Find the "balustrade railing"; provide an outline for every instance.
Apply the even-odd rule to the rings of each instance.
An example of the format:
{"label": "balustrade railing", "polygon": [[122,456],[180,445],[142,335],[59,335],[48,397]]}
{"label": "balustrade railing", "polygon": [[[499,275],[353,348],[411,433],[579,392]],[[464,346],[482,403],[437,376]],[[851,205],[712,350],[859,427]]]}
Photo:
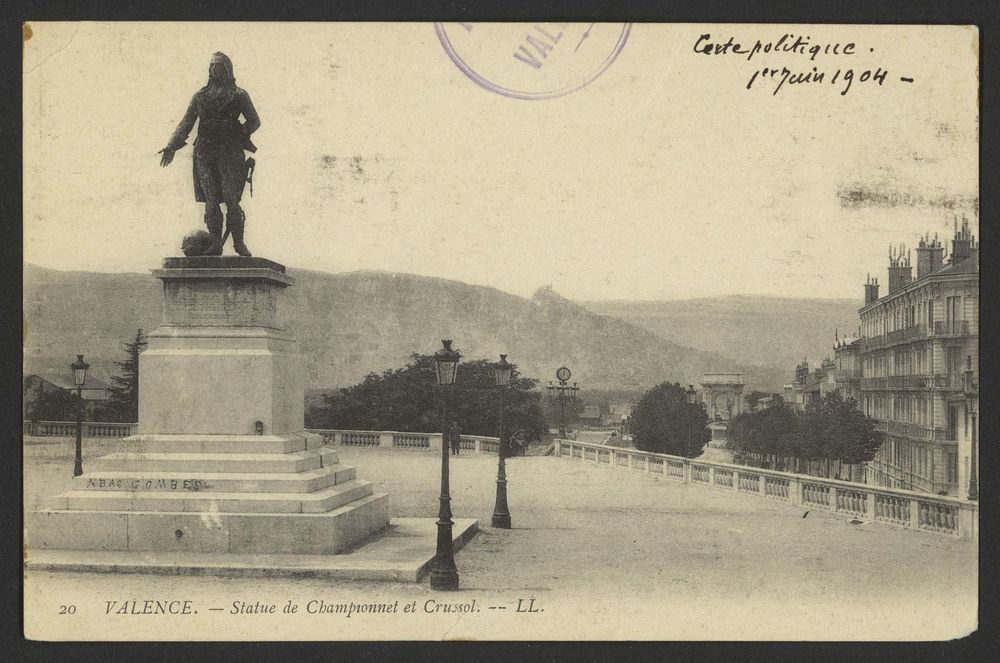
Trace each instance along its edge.
{"label": "balustrade railing", "polygon": [[[339,430],[335,429],[306,429],[307,432],[318,434],[322,436],[324,444],[358,447],[379,447],[412,450],[435,450],[440,451],[443,438],[441,433]],[[461,435],[459,450],[479,453],[498,454],[499,439],[495,437],[468,435]]]}
{"label": "balustrade railing", "polygon": [[392,447],[397,448],[405,448],[430,449],[430,438],[427,434],[411,433],[393,433]]}
{"label": "balustrade railing", "polygon": [[888,487],[861,484],[717,462],[697,460],[624,448],[608,448],[600,445],[569,440],[559,439],[555,441],[555,455],[608,466],[614,469],[629,469],[654,477],[714,487],[746,495],[753,495],[850,517],[889,524],[971,540],[978,540],[978,503],[955,497],[932,495]]}
{"label": "balustrade railing", "polygon": [[[43,421],[24,421],[23,426],[24,435],[40,437],[75,437],[77,428],[76,422]],[[115,438],[123,438],[133,435],[137,429],[137,423],[97,422],[82,422],[82,437]]]}

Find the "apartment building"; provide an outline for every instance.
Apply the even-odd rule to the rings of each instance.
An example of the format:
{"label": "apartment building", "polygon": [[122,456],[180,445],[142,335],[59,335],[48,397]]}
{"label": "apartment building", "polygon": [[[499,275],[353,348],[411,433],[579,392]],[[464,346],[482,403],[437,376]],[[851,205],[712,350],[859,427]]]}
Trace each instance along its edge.
{"label": "apartment building", "polygon": [[945,259],[945,246],[935,237],[923,236],[916,247],[916,277],[912,275],[911,252],[904,247],[890,248],[887,293],[880,297],[878,279],[867,278],[864,305],[859,311],[861,326],[856,351],[861,370],[859,403],[864,412],[875,419],[886,437],[877,457],[867,465],[867,483],[974,498],[978,495],[977,456],[978,452],[979,314],[979,248],[964,217],[960,226],[956,223],[950,258]]}

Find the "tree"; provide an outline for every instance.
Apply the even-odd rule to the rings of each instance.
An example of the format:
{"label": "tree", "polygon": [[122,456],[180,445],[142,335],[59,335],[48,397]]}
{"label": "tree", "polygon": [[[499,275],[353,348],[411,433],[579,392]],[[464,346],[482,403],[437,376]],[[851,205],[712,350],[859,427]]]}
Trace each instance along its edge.
{"label": "tree", "polygon": [[78,400],[76,393],[62,389],[38,389],[25,394],[25,416],[31,421],[75,421],[77,416]]}
{"label": "tree", "polygon": [[139,376],[139,355],[148,343],[141,327],[136,333],[134,340],[124,344],[125,360],[115,363],[121,370],[120,374],[111,378],[112,383],[108,390],[109,396],[106,407],[108,414],[114,421],[123,422],[136,422],[138,417]]}
{"label": "tree", "polygon": [[771,407],[739,414],[730,420],[727,431],[727,446],[736,454],[747,454],[752,453],[779,456],[789,456],[801,453],[799,442],[801,438],[799,431],[799,416],[797,412],[780,400]]}
{"label": "tree", "polygon": [[[406,432],[434,432],[442,430],[441,389],[435,385],[433,356],[414,354],[406,366],[368,375],[361,383],[324,395],[324,406],[311,410],[308,427],[352,430],[386,430]],[[463,432],[468,434],[497,436],[499,421],[499,395],[493,375],[494,362],[482,359],[460,363],[456,384],[445,391],[449,400],[449,418],[458,422]],[[504,430],[507,435],[522,429],[528,440],[538,440],[548,429],[540,407],[540,394],[534,389],[538,381],[518,376],[516,366],[505,399]]]}
{"label": "tree", "polygon": [[849,399],[845,401],[839,392],[833,392],[808,404],[803,413],[800,428],[803,438],[814,440],[809,446],[814,448],[814,457],[841,461],[850,465],[869,461],[874,458],[883,440],[882,434],[876,430],[874,422],[858,409],[856,401]]}
{"label": "tree", "polygon": [[872,460],[882,442],[882,435],[875,428],[874,422],[857,408],[857,404],[853,399],[845,400],[838,391],[810,402],[802,412],[797,412],[783,403],[779,403],[769,408],[741,414],[731,420],[728,431],[729,447],[737,454],[753,453],[781,457],[792,457],[806,461],[821,461],[838,460],[844,463],[856,464]]}
{"label": "tree", "polygon": [[688,404],[686,390],[678,383],[664,382],[647,390],[633,411],[632,420],[633,441],[636,447],[641,450],[693,458],[701,455],[705,446],[712,437],[708,428],[708,417],[703,403]]}

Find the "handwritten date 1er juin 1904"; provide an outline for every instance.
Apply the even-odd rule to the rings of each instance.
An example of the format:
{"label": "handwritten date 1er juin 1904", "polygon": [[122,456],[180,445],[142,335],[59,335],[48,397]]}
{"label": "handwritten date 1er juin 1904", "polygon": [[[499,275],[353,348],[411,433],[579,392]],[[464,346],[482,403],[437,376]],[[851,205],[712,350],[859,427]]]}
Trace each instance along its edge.
{"label": "handwritten date 1er juin 1904", "polygon": [[[758,39],[745,43],[738,42],[731,36],[726,41],[712,40],[712,34],[701,34],[693,46],[694,52],[705,55],[718,56],[726,55],[743,57],[748,61],[761,54],[796,55],[802,56],[810,63],[821,57],[851,57],[857,55],[857,45],[853,42],[842,43],[836,42],[817,43],[806,37],[786,33],[776,40],[766,42]],[[785,66],[777,67],[762,67],[754,71],[747,81],[746,89],[750,90],[755,86],[773,85],[772,95],[776,95],[786,85],[819,84],[827,83],[839,87],[840,96],[846,95],[855,83],[873,83],[881,86],[885,84],[888,71],[879,67],[872,69],[839,68],[827,71],[812,65],[810,69],[791,69]],[[912,82],[912,78],[900,77],[901,81]]]}

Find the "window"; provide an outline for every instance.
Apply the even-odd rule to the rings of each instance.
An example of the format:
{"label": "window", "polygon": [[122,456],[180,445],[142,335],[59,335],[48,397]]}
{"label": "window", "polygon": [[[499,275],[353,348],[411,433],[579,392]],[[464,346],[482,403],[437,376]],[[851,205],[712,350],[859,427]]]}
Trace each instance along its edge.
{"label": "window", "polygon": [[958,483],[958,455],[957,451],[947,451],[945,457],[946,483]]}
{"label": "window", "polygon": [[961,296],[947,297],[946,307],[946,320],[949,322],[957,321],[962,319],[961,310]]}
{"label": "window", "polygon": [[952,405],[948,407],[947,424],[947,440],[957,440],[958,418],[958,405]]}
{"label": "window", "polygon": [[949,375],[954,376],[960,375],[963,371],[963,357],[962,359],[963,349],[960,347],[948,347],[946,350],[946,370]]}

